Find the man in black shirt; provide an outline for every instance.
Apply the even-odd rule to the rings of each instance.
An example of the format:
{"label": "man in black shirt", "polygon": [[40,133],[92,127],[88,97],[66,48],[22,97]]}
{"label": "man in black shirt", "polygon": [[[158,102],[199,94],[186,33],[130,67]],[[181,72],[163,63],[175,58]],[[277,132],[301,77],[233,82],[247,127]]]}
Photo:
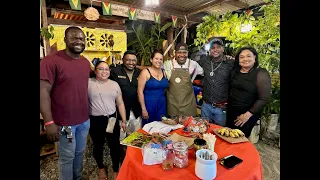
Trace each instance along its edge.
{"label": "man in black shirt", "polygon": [[233,57],[224,55],[224,45],[222,39],[214,38],[210,44],[210,56],[204,56],[198,61],[199,65],[203,67],[204,72],[203,87],[203,104],[201,108],[201,116],[209,118],[209,122],[224,126],[226,125],[226,117],[225,106],[227,102],[228,98],[229,77],[231,70],[233,66],[234,59]]}
{"label": "man in black shirt", "polygon": [[123,64],[119,65],[110,65],[111,73],[110,78],[118,83],[122,91],[122,95],[126,110],[126,117],[129,117],[128,124],[127,133],[129,134],[141,128],[141,108],[140,104],[138,100],[137,91],[138,81],[138,77],[140,73],[140,68],[139,70],[136,66],[137,61],[136,54],[133,52],[128,51],[124,53],[123,59]]}

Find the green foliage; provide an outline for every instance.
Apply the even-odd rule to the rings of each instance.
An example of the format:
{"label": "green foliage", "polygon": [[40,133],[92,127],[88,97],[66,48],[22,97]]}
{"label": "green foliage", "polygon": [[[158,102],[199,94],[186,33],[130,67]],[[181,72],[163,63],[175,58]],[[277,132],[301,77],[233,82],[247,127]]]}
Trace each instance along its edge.
{"label": "green foliage", "polygon": [[[233,49],[233,54],[235,54],[238,49],[244,46],[251,46],[255,48],[259,54],[259,59],[261,67],[265,68],[272,74],[279,71],[280,53],[280,0],[276,0],[272,1],[264,1],[268,4],[262,6],[259,10],[264,12],[263,17],[256,18],[252,15],[252,11],[248,11],[242,14],[236,14],[228,13],[224,14],[220,19],[218,15],[212,14],[203,18],[204,22],[197,26],[197,37],[193,43],[200,48],[200,47],[208,42],[209,38],[214,36],[218,36],[221,34],[225,35],[226,39],[232,42],[229,47]],[[252,31],[243,34],[240,30],[241,24],[247,24],[252,23]]]}
{"label": "green foliage", "polygon": [[[207,43],[210,38],[214,36],[225,36],[227,40],[231,41],[230,47],[235,55],[238,49],[244,46],[251,46],[255,48],[259,55],[259,60],[260,66],[266,68],[272,77],[274,73],[279,73],[280,67],[280,0],[265,0],[265,4],[258,10],[264,12],[264,15],[256,18],[252,15],[252,11],[248,11],[242,14],[225,13],[220,19],[218,15],[213,14],[203,17],[204,22],[198,25],[197,30],[197,37],[194,42],[194,46],[200,47]],[[263,116],[267,117],[271,114],[280,114],[280,83],[274,82],[272,86],[272,94],[270,99],[264,109]],[[251,22],[252,28],[251,32],[242,33],[240,30],[241,24],[247,24]]]}
{"label": "green foliage", "polygon": [[54,37],[54,32],[53,34],[54,27],[52,26],[50,26],[49,29],[44,27],[40,28],[40,35],[45,38],[49,40],[49,39],[53,39]]}
{"label": "green foliage", "polygon": [[271,97],[266,105],[265,104],[264,110],[262,115],[266,117],[267,117],[271,114],[279,114],[280,112],[280,87],[279,83],[274,83],[272,86]]}
{"label": "green foliage", "polygon": [[[139,62],[138,63],[142,65],[150,65],[150,60],[152,52],[156,49],[162,49],[162,44],[166,37],[165,30],[172,26],[172,22],[170,22],[161,27],[161,25],[159,24],[155,24],[150,28],[146,28],[141,24],[137,25],[133,24],[132,27],[132,32],[134,32],[136,39],[132,41],[127,44],[128,47],[132,46],[132,48],[136,51]],[[129,32],[131,31],[130,29]]]}

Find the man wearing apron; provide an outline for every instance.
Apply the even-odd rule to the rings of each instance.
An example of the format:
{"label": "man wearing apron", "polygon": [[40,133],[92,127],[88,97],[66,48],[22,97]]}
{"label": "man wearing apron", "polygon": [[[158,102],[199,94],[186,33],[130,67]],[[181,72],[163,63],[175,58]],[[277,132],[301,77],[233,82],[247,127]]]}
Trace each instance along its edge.
{"label": "man wearing apron", "polygon": [[183,43],[177,43],[175,50],[175,57],[173,60],[169,60],[164,63],[164,68],[167,76],[169,80],[169,86],[166,93],[167,99],[167,114],[170,116],[175,116],[179,115],[188,116],[196,116],[197,109],[195,97],[192,82],[197,74],[203,75],[203,68],[195,61],[188,59],[188,48],[187,44]]}

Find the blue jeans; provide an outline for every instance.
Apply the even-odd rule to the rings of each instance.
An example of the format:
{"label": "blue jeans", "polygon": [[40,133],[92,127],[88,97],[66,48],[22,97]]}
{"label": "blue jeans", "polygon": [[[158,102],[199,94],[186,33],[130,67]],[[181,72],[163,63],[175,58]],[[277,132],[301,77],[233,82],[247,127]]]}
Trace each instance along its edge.
{"label": "blue jeans", "polygon": [[201,116],[209,118],[210,123],[213,123],[221,126],[225,126],[226,124],[226,112],[224,111],[220,108],[213,106],[210,104],[208,104],[203,101],[203,104],[201,108]]}
{"label": "blue jeans", "polygon": [[[70,126],[72,127],[72,132],[73,138],[71,143],[64,133],[61,135],[58,143],[59,161],[59,179],[62,180],[81,180],[82,178],[83,160],[83,153],[85,149],[86,145],[87,137],[90,126],[90,120],[88,120],[83,123],[74,126]],[[61,126],[60,129],[62,128]]]}

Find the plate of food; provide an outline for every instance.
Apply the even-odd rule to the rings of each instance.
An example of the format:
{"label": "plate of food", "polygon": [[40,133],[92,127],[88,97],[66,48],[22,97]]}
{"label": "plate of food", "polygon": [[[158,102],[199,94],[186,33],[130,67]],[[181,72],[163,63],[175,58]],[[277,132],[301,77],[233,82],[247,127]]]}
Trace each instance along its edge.
{"label": "plate of food", "polygon": [[178,123],[178,121],[174,118],[175,119],[164,117],[165,116],[161,117],[163,123],[170,125],[177,125]]}
{"label": "plate of food", "polygon": [[146,134],[141,133],[137,132],[134,132],[127,137],[121,141],[120,140],[120,144],[128,146],[130,146],[141,149],[143,145],[147,144],[150,142],[156,143],[160,143],[160,144],[167,139],[168,136],[163,134],[158,133]]}
{"label": "plate of food", "polygon": [[196,118],[193,118],[189,121],[187,126],[190,132],[196,133],[200,133],[202,134],[206,132],[210,125],[209,126],[209,121],[204,119],[205,118],[194,117]]}
{"label": "plate of food", "polygon": [[223,128],[219,128],[213,129],[213,132],[218,136],[226,141],[230,143],[238,143],[250,141],[245,137],[245,135],[241,130],[237,129],[233,129],[226,127],[221,127]]}

